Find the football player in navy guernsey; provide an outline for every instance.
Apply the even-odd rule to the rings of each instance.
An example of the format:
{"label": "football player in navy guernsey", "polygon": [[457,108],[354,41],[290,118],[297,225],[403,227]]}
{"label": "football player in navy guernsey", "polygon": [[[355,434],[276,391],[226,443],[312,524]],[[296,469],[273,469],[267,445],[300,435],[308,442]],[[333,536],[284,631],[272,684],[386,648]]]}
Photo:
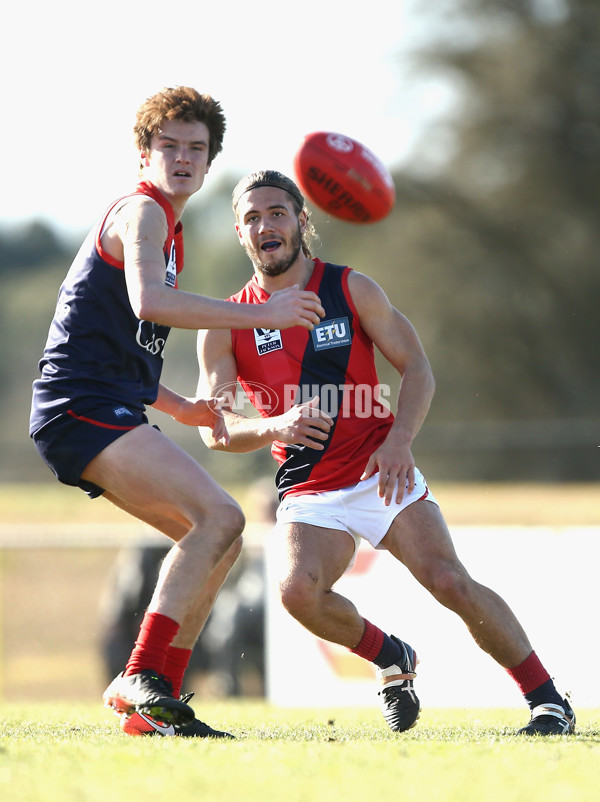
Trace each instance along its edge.
{"label": "football player in navy guernsey", "polygon": [[[254,267],[254,275],[232,301],[263,304],[272,294],[295,284],[318,295],[326,314],[312,331],[299,327],[268,332],[236,329],[200,332],[198,346],[200,372],[199,393],[230,392],[240,383],[261,416],[247,418],[231,407],[223,409],[230,439],[225,443],[205,428],[200,433],[210,448],[241,453],[268,446],[279,465],[276,479],[280,498],[276,532],[282,540],[285,557],[279,584],[281,600],[286,610],[314,635],[343,646],[376,666],[381,682],[380,696],[384,717],[392,730],[402,732],[416,725],[421,707],[414,688],[417,660],[414,647],[363,618],[352,603],[332,588],[351,564],[361,538],[395,556],[440,603],[460,615],[478,645],[510,673],[530,707],[530,721],[519,733],[530,735],[566,734],[574,731],[575,717],[568,700],[559,694],[512,611],[497,594],[473,579],[459,560],[439,506],[414,462],[411,445],[427,414],[435,388],[431,368],[415,330],[372,279],[348,267],[329,264],[311,256],[312,226],[303,196],[294,182],[275,170],[253,173],[241,180],[232,194],[236,232]],[[396,415],[381,402],[374,362],[375,345],[401,377]],[[449,666],[457,664],[457,655],[449,656]]]}
{"label": "football player in navy guernsey", "polygon": [[193,330],[208,327],[281,329],[290,326],[311,329],[324,312],[315,293],[291,287],[260,305],[218,300],[178,290],[178,276],[183,266],[182,214],[189,198],[201,188],[211,163],[221,150],[226,122],[219,102],[188,87],[165,88],[145,101],[137,112],[134,134],[140,165],[140,184],[110,206],[83,244],[60,289],[56,309],[40,364],[41,376],[34,382],[30,433],[41,456],[62,483],[82,488],[91,498],[101,496],[169,536],[175,542],[161,568],[157,584],[127,665],[104,693],[104,703],[119,714],[123,731],[133,734],[227,737],[200,721],[180,691],[189,657],[218,591],[240,551],[244,517],[238,505],[201,466],[147,420],[146,407],[154,407],[184,424],[209,428],[215,441],[226,444],[228,435],[216,398],[186,398],[160,384],[165,344],[171,326]]}

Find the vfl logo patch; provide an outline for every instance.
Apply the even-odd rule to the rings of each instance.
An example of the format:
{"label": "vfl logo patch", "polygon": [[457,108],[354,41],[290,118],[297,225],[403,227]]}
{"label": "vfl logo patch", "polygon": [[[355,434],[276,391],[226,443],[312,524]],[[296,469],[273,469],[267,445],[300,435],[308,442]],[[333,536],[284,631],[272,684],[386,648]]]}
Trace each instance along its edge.
{"label": "vfl logo patch", "polygon": [[351,332],[348,318],[344,317],[326,321],[316,326],[311,332],[314,347],[316,351],[343,346],[351,344]]}
{"label": "vfl logo patch", "polygon": [[166,268],[165,284],[170,287],[175,287],[176,283],[177,276],[176,261],[176,256],[175,243],[173,242],[171,246],[170,257],[168,262]]}
{"label": "vfl logo patch", "polygon": [[256,328],[254,331],[255,340],[258,354],[263,355],[283,348],[281,334],[280,330]]}

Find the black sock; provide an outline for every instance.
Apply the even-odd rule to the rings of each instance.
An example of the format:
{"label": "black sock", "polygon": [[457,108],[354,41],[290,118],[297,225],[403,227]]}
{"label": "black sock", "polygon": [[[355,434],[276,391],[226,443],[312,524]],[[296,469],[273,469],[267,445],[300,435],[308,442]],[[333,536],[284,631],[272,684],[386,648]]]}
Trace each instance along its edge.
{"label": "black sock", "polygon": [[524,695],[527,702],[531,710],[540,705],[551,703],[560,705],[564,709],[563,699],[555,688],[553,680],[549,679],[539,687]]}
{"label": "black sock", "polygon": [[401,647],[386,634],[384,632],[384,639],[380,650],[377,656],[372,662],[380,668],[386,668],[395,664],[399,664],[403,656],[403,652]]}

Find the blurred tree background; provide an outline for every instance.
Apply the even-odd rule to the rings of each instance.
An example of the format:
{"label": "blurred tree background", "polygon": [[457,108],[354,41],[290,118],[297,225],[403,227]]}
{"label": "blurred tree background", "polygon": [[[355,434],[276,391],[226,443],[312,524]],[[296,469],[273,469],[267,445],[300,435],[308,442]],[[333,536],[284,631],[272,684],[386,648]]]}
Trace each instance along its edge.
{"label": "blurred tree background", "polygon": [[[398,203],[389,218],[372,226],[352,226],[313,212],[321,243],[317,255],[329,261],[349,264],[376,279],[387,291],[393,303],[416,324],[437,378],[437,393],[428,419],[414,446],[417,462],[431,480],[458,481],[598,481],[600,477],[600,313],[599,227],[600,189],[600,4],[581,0],[455,0],[423,12],[431,17],[431,35],[401,68],[442,79],[453,99],[448,112],[425,133],[412,160],[394,173]],[[50,477],[26,435],[31,390],[59,284],[79,243],[63,243],[46,225],[33,222],[18,230],[0,229],[0,268],[5,289],[0,300],[4,348],[0,354],[0,395],[2,410],[0,480],[44,480]],[[237,174],[202,192],[186,213],[186,267],[181,282],[182,288],[223,298],[238,290],[250,275],[250,265],[234,234],[229,199]],[[223,482],[274,472],[269,452],[234,456],[208,453],[196,433],[158,415],[152,417]],[[174,330],[167,346],[164,381],[175,389],[192,396],[196,384],[195,335]],[[380,363],[380,380],[397,388],[395,377]],[[368,114],[368,100],[362,98],[356,114]]]}

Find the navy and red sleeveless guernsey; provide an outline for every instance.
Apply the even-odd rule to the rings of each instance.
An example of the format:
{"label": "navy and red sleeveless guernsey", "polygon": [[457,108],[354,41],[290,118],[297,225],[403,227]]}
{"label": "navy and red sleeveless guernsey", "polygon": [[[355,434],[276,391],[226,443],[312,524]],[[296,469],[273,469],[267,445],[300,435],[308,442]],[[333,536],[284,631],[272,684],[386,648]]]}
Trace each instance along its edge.
{"label": "navy and red sleeveless guernsey", "polygon": [[[349,268],[322,262],[315,258],[315,268],[305,289],[317,293],[326,313],[322,321],[311,331],[299,326],[282,331],[261,329],[232,331],[232,346],[237,365],[238,379],[253,404],[264,417],[280,415],[296,403],[319,395],[321,409],[332,416],[334,423],[322,452],[303,445],[289,445],[276,441],[272,445],[272,453],[279,465],[276,480],[280,496],[321,492],[350,486],[359,481],[370,455],[384,440],[394,419],[388,407],[381,403],[372,342],[362,328],[348,288]],[[253,277],[240,292],[229,299],[237,302],[264,303],[269,296]]]}
{"label": "navy and red sleeveless guernsey", "polygon": [[[124,264],[114,259],[102,249],[100,238],[109,213],[129,196],[124,196],[111,205],[96,228],[91,231],[74,260],[60,289],[55,313],[40,364],[41,377],[33,382],[33,398],[30,425],[30,435],[75,405],[88,399],[101,399],[142,410],[156,400],[163,361],[163,351],[170,327],[138,319],[131,308],[125,280]],[[164,245],[165,268],[165,285],[177,288],[177,275],[183,267],[183,233],[181,223],[175,225],[173,209],[167,199],[150,182],[141,182],[132,194],[149,196],[161,205],[166,215],[169,230]]]}

